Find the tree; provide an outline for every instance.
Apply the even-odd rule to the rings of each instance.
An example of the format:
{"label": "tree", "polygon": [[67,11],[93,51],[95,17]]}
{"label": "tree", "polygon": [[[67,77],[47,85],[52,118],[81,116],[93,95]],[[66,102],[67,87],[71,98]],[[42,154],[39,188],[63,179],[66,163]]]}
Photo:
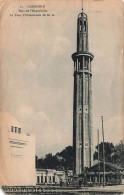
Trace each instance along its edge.
{"label": "tree", "polygon": [[[105,142],[104,143],[104,147],[105,157],[105,161],[110,162],[112,162],[112,155],[114,152],[114,147],[113,143]],[[103,158],[103,143],[102,141],[99,145],[99,153],[100,159],[102,162]],[[94,154],[94,160],[98,159],[98,144],[96,147],[96,150]]]}
{"label": "tree", "polygon": [[46,154],[45,158],[43,158],[36,160],[38,161],[37,165],[38,163],[38,168],[50,169],[63,170],[73,169],[74,156],[73,147],[71,146],[69,146],[67,147],[63,150],[60,152],[58,152],[54,155],[51,154],[53,153]]}
{"label": "tree", "polygon": [[43,158],[41,158],[37,160],[37,168],[43,168]]}
{"label": "tree", "polygon": [[[35,157],[36,161],[36,168],[50,169],[63,170],[73,170],[74,158],[75,160],[74,154],[74,150],[72,146],[68,146],[60,152],[58,152],[54,155],[51,154],[53,153],[46,154],[45,158],[40,158],[39,160],[37,156]],[[124,143],[122,140],[120,143],[115,146],[112,144],[114,143],[104,142],[105,156],[105,160],[106,162],[110,162],[118,165],[124,167]],[[102,141],[99,145],[100,160],[102,161],[103,159],[103,143]],[[96,150],[94,154],[94,160],[98,159],[98,144],[96,147]]]}
{"label": "tree", "polygon": [[58,157],[61,157],[61,164],[64,168],[66,170],[70,169],[71,171],[73,169],[74,155],[74,150],[72,146],[69,146],[67,147],[62,151],[61,152],[56,154]]}
{"label": "tree", "polygon": [[113,163],[114,163],[122,167],[124,167],[124,143],[121,139],[120,143],[115,146],[115,150],[113,156]]}
{"label": "tree", "polygon": [[46,155],[44,160],[43,161],[44,167],[48,169],[52,169],[53,167],[53,157],[52,153],[50,153]]}
{"label": "tree", "polygon": [[35,168],[38,168],[38,158],[36,154],[35,157]]}

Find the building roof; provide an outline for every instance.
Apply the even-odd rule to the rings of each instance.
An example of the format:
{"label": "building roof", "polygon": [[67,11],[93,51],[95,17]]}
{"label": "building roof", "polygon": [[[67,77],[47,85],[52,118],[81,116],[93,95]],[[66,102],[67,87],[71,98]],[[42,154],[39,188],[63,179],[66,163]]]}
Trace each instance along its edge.
{"label": "building roof", "polygon": [[[118,172],[119,170],[119,172],[124,170],[124,168],[121,167],[117,165],[113,164],[109,162],[105,162],[105,171],[108,172]],[[90,168],[89,167],[88,172],[98,172],[99,170],[98,163],[96,164]],[[104,171],[103,170],[103,161],[100,161],[100,172]]]}

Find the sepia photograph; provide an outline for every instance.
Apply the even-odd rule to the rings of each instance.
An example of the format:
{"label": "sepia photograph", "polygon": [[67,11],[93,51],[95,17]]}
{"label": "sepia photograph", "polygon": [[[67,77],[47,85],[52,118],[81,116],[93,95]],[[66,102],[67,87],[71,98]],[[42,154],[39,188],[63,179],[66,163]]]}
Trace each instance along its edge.
{"label": "sepia photograph", "polygon": [[0,0],[0,189],[0,193],[16,195],[17,194],[46,194],[67,195],[71,194],[88,195],[101,195],[106,194],[111,195],[124,194],[124,156],[123,101],[123,40],[123,0],[22,0]]}

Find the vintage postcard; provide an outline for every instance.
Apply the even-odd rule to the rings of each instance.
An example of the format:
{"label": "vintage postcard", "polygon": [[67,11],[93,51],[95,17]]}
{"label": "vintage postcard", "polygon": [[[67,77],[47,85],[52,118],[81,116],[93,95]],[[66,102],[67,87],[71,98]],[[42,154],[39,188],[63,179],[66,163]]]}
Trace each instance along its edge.
{"label": "vintage postcard", "polygon": [[73,193],[86,194],[91,195],[92,192],[101,194],[122,193],[124,190],[124,155],[123,112],[123,4],[122,0],[28,0],[4,0],[0,2],[0,182],[1,188],[6,194],[33,193],[66,194]]}

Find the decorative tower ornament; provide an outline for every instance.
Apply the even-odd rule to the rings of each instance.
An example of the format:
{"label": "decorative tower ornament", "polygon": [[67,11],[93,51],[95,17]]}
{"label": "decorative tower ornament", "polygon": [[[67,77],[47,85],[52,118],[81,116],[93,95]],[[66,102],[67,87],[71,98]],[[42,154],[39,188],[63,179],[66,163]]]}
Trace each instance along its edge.
{"label": "decorative tower ornament", "polygon": [[78,15],[77,24],[77,52],[76,52],[72,54],[72,58],[74,62],[74,87],[73,108],[73,146],[75,155],[74,168],[74,174],[79,175],[83,173],[85,169],[85,167],[90,167],[92,166],[93,158],[93,152],[92,150],[93,146],[92,140],[93,142],[92,135],[92,83],[92,79],[91,62],[93,59],[93,54],[89,52],[88,41],[88,20],[87,15],[83,12],[83,8],[82,7],[82,12]]}

